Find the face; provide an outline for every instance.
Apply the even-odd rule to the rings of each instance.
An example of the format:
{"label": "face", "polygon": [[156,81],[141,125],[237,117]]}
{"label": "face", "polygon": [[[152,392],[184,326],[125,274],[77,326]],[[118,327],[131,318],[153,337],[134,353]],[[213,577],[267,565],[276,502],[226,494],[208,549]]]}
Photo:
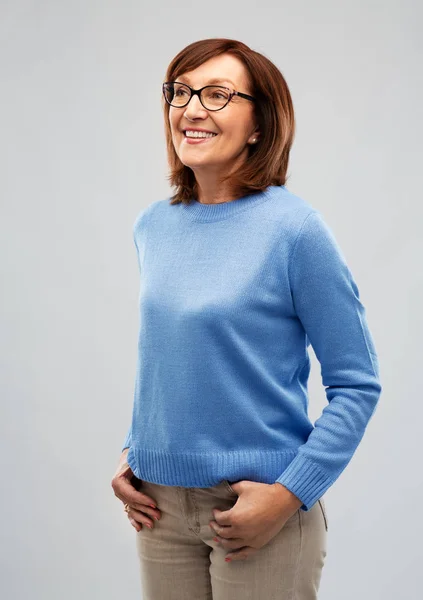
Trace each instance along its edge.
{"label": "face", "polygon": [[[203,107],[198,96],[192,96],[188,105],[182,108],[169,106],[169,117],[173,143],[177,154],[182,163],[191,168],[198,176],[208,176],[235,170],[248,157],[248,149],[254,138],[258,141],[259,135],[254,115],[254,102],[235,95],[223,109],[216,111],[209,111]],[[178,82],[186,83],[196,90],[208,85],[210,80],[219,77],[222,81],[212,85],[221,85],[237,91],[252,95],[246,68],[238,58],[228,54],[224,54],[209,60],[194,70],[182,74],[176,78]],[[187,140],[183,131],[186,128],[200,128],[218,134],[214,137],[192,143]]]}

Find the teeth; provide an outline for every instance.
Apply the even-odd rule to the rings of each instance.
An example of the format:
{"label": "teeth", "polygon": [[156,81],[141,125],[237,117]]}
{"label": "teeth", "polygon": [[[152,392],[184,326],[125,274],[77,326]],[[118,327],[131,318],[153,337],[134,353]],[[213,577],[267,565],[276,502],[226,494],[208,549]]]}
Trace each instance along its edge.
{"label": "teeth", "polygon": [[185,136],[194,138],[199,137],[205,138],[206,137],[213,137],[218,134],[202,132],[195,131],[197,132],[191,131],[185,131]]}

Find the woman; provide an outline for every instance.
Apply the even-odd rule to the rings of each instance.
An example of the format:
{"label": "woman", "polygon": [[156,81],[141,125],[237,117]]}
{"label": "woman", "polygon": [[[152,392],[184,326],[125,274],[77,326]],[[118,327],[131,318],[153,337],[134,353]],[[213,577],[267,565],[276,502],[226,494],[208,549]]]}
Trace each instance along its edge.
{"label": "woman", "polygon": [[[349,463],[373,414],[381,392],[377,357],[358,289],[336,240],[317,209],[285,188],[289,154],[294,134],[294,114],[290,93],[281,72],[268,59],[237,40],[207,39],[190,44],[173,59],[166,73],[163,96],[171,184],[177,188],[174,197],[154,201],[138,215],[133,228],[141,276],[139,349],[132,421],[112,486],[136,531],[144,600],[201,600],[316,599],[326,554],[328,523],[323,495]],[[311,343],[319,361],[328,404],[313,426],[308,417],[307,382],[311,365],[307,349]]]}

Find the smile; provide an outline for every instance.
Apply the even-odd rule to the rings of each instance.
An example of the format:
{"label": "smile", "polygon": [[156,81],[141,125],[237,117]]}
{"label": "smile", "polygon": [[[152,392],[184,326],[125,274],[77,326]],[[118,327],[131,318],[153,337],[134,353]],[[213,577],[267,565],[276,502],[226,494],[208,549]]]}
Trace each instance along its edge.
{"label": "smile", "polygon": [[185,132],[184,134],[184,142],[188,143],[189,144],[196,144],[208,142],[214,138],[217,137],[218,134],[204,136],[198,136],[192,137],[186,136]]}

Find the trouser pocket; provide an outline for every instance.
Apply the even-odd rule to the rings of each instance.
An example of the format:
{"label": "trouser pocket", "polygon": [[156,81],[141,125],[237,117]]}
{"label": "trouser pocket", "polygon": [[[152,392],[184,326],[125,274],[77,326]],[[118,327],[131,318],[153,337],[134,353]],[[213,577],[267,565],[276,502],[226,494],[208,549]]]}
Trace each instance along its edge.
{"label": "trouser pocket", "polygon": [[232,494],[238,496],[238,494],[233,489],[230,484],[228,480],[223,480],[223,484],[224,483],[227,490]]}

